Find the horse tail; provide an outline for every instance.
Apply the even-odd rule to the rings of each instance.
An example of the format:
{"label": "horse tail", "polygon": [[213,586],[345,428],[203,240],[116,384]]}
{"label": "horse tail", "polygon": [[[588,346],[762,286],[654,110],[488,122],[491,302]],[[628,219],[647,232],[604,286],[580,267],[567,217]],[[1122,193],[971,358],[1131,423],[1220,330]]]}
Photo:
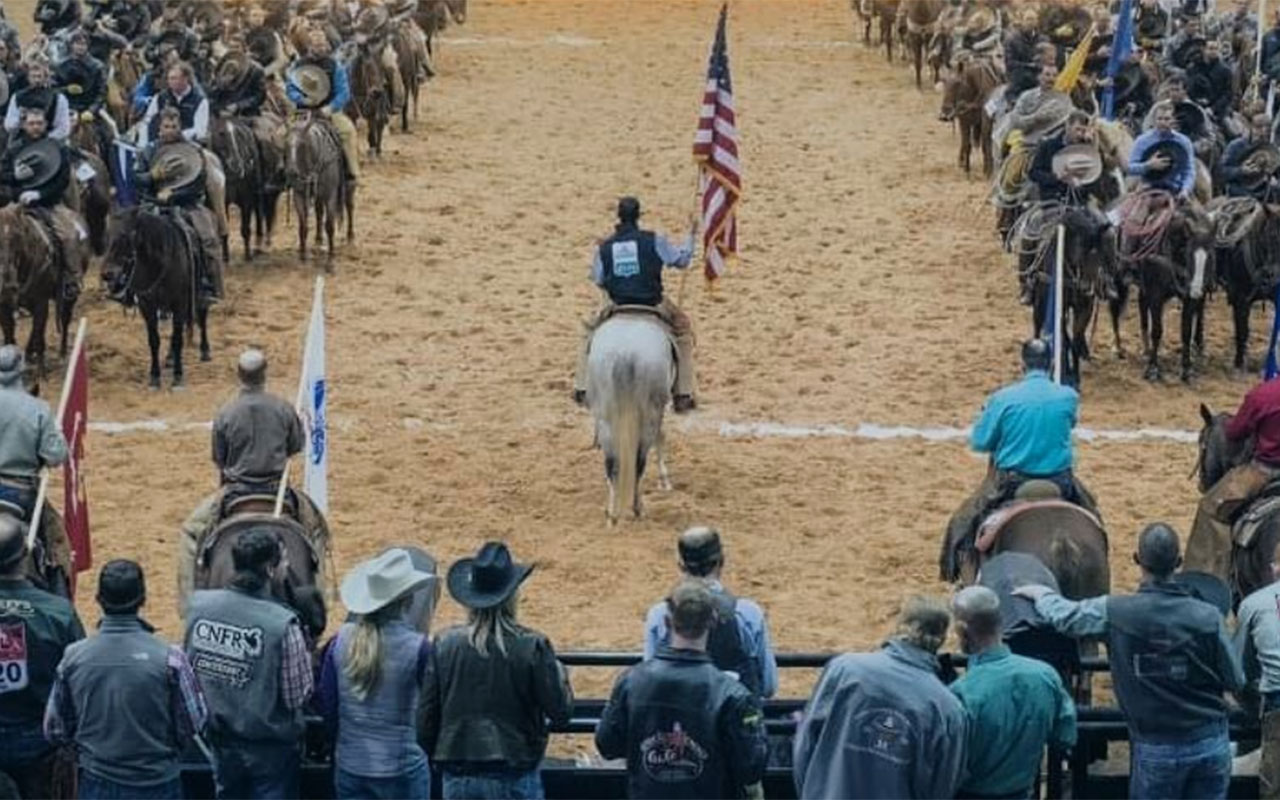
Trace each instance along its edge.
{"label": "horse tail", "polygon": [[1072,588],[1080,576],[1081,568],[1081,549],[1068,533],[1060,533],[1052,538],[1049,548],[1050,562],[1050,569],[1058,580],[1064,595],[1069,596],[1076,596],[1077,592]]}
{"label": "horse tail", "polygon": [[638,469],[641,420],[637,366],[634,357],[628,356],[615,362],[612,369],[613,386],[609,406],[606,411],[606,417],[613,439],[615,458],[615,486],[617,493],[617,509],[623,509],[633,506],[638,488]]}

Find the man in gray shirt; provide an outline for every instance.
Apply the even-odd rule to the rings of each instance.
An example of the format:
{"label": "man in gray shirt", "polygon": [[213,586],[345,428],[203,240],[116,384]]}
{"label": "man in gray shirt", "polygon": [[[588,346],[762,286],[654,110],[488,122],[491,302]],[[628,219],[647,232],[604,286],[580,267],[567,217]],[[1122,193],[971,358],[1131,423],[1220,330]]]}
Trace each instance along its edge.
{"label": "man in gray shirt", "polygon": [[220,410],[213,424],[212,455],[224,483],[274,484],[279,481],[289,457],[301,451],[305,442],[302,423],[295,409],[279,397],[265,391],[267,364],[264,354],[257,350],[248,350],[239,358],[238,367],[241,389],[239,396]]}
{"label": "man in gray shirt", "polygon": [[1247,676],[1252,680],[1257,680],[1261,703],[1262,723],[1262,749],[1259,770],[1261,798],[1280,798],[1280,565],[1278,556],[1273,552],[1272,573],[1276,581],[1250,594],[1240,605],[1237,612],[1238,623],[1234,640],[1235,648]]}

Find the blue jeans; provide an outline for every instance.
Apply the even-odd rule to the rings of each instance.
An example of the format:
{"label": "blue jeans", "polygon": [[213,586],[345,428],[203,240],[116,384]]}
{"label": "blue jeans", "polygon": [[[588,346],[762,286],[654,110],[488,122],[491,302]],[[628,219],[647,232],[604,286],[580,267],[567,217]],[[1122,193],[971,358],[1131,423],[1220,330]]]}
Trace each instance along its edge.
{"label": "blue jeans", "polygon": [[335,769],[335,793],[337,800],[430,800],[431,776],[429,765],[425,762],[401,775],[382,777],[369,777],[356,775],[339,768]]}
{"label": "blue jeans", "polygon": [[258,745],[243,742],[233,745],[218,746],[215,751],[217,763],[215,775],[217,799],[252,800],[288,800],[298,797],[300,792],[301,753],[300,745]]}
{"label": "blue jeans", "polygon": [[443,774],[443,800],[544,800],[545,795],[539,771],[535,769],[527,772],[509,771],[499,771],[480,773],[451,773],[446,770]]}
{"label": "blue jeans", "polygon": [[50,782],[52,777],[53,751],[51,744],[45,739],[40,723],[29,725],[0,726],[0,741],[3,745],[0,749],[0,770],[12,779],[23,797],[45,797],[50,793]]}
{"label": "blue jeans", "polygon": [[1191,798],[1207,800],[1227,797],[1231,774],[1232,761],[1228,733],[1224,732],[1189,742],[1173,744],[1133,741],[1129,795],[1133,800]]}
{"label": "blue jeans", "polygon": [[168,782],[147,786],[140,786],[120,783],[94,775],[82,769],[78,773],[78,800],[181,800],[183,793],[181,778],[176,778]]}

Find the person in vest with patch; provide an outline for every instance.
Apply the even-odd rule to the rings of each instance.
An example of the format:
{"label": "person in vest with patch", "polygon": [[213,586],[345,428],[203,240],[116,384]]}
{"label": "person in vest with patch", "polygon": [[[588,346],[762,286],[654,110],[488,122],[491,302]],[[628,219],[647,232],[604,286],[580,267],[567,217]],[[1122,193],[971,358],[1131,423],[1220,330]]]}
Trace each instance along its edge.
{"label": "person in vest with patch", "polygon": [[6,774],[15,782],[21,797],[37,798],[52,797],[52,775],[57,753],[43,733],[44,711],[56,677],[57,666],[68,646],[84,638],[84,630],[74,608],[66,599],[36,588],[25,576],[27,527],[12,517],[0,514],[0,742],[0,773]]}
{"label": "person in vest with patch", "polygon": [[4,120],[4,128],[12,137],[18,133],[23,124],[22,113],[24,109],[38,109],[45,119],[48,135],[55,140],[64,141],[69,137],[71,129],[70,107],[66,97],[51,86],[51,73],[49,65],[42,60],[34,59],[26,64],[26,86],[11,95]]}
{"label": "person in vest with patch", "polygon": [[209,735],[216,762],[217,798],[298,798],[304,725],[303,709],[313,689],[313,675],[307,643],[295,611],[270,597],[270,581],[283,570],[281,546],[272,531],[252,528],[238,534],[231,550],[236,573],[227,589],[196,591],[190,598],[186,614],[185,649],[206,696],[210,714]]}
{"label": "person in vest with patch", "polygon": [[764,774],[768,755],[768,742],[759,698],[733,677],[717,667],[708,653],[709,637],[719,615],[718,602],[704,581],[687,577],[671,591],[666,614],[670,638],[653,659],[629,668],[617,681],[596,730],[595,743],[605,759],[626,758],[629,798],[748,798],[748,787],[758,786]]}
{"label": "person in vest with patch", "polygon": [[345,623],[324,653],[318,690],[319,706],[330,728],[336,728],[335,793],[339,799],[389,798],[425,800],[430,796],[431,776],[427,758],[417,739],[417,715],[430,649],[429,637],[409,625],[406,615],[418,591],[438,590],[439,584],[436,574],[416,569],[408,552],[397,547],[353,568],[341,584],[342,603],[354,618]]}
{"label": "person in vest with patch", "polygon": [[1036,611],[1061,633],[1075,637],[1106,637],[1116,698],[1128,725],[1131,743],[1130,798],[1226,798],[1231,776],[1232,759],[1228,728],[1228,706],[1223,693],[1240,691],[1245,682],[1243,671],[1227,635],[1222,611],[1196,597],[1173,577],[1181,564],[1178,534],[1167,524],[1155,523],[1142,530],[1134,558],[1141,570],[1141,582],[1136,594],[1103,596],[1077,601],[1068,600],[1049,587],[1032,584],[1014,589],[1014,595],[1034,600]]}
{"label": "person in vest with patch", "polygon": [[45,732],[51,742],[75,745],[79,762],[78,795],[81,800],[108,800],[125,797],[141,799],[182,798],[181,755],[188,743],[203,730],[208,715],[205,700],[182,648],[166,644],[138,614],[146,600],[145,580],[141,567],[131,560],[112,560],[100,571],[97,599],[103,613],[98,635],[66,648],[46,710]]}
{"label": "person in vest with patch", "polygon": [[[736,597],[724,588],[720,578],[725,562],[719,532],[713,528],[698,526],[684,531],[678,538],[679,567],[684,576],[705,581],[716,604],[716,620],[711,629],[706,649],[712,661],[719,669],[733,673],[757,698],[768,699],[776,693],[778,681],[778,670],[764,613],[760,606],[750,600]],[[668,604],[664,600],[650,608],[645,623],[644,658],[648,660],[655,658],[660,648],[667,645],[670,637]]]}
{"label": "person in vest with patch", "polygon": [[[332,54],[332,46],[325,31],[314,27],[309,34],[307,55],[296,60],[289,70],[286,91],[287,98],[299,108],[312,111],[329,120],[338,136],[346,165],[348,178],[352,183],[359,179],[359,162],[357,146],[357,130],[345,110],[352,100],[347,67],[335,59]],[[328,92],[323,96],[308,94],[294,77],[297,69],[304,66],[313,66],[322,69],[328,78]]]}
{"label": "person in vest with patch", "polygon": [[176,108],[180,114],[182,138],[203,146],[208,140],[209,103],[203,92],[196,83],[192,67],[187,62],[179,62],[169,67],[166,76],[166,88],[151,98],[142,121],[143,140],[139,144],[143,146],[158,137],[160,121],[159,112],[166,108]]}
{"label": "person in vest with patch", "polygon": [[638,227],[642,208],[635,197],[622,197],[617,206],[618,221],[614,234],[598,246],[591,270],[591,280],[606,293],[608,300],[597,314],[581,347],[574,380],[573,399],[579,406],[586,403],[587,363],[592,332],[615,312],[618,306],[651,306],[669,327],[675,340],[677,353],[676,376],[672,402],[675,413],[684,413],[695,409],[695,375],[693,359],[694,341],[690,318],[663,294],[662,271],[664,267],[687,269],[693,255],[696,220],[691,220],[691,231],[686,241],[677,247],[662,236]]}

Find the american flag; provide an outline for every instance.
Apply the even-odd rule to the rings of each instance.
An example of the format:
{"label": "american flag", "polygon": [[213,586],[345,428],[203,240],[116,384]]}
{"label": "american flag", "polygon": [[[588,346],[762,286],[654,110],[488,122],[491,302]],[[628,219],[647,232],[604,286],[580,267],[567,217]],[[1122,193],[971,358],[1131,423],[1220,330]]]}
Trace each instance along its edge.
{"label": "american flag", "polygon": [[706,87],[693,149],[694,157],[701,165],[699,187],[702,199],[701,208],[705,265],[703,270],[710,281],[724,273],[728,258],[737,255],[737,229],[736,210],[741,191],[741,170],[738,158],[738,140],[726,40],[727,3],[721,10],[709,63]]}

